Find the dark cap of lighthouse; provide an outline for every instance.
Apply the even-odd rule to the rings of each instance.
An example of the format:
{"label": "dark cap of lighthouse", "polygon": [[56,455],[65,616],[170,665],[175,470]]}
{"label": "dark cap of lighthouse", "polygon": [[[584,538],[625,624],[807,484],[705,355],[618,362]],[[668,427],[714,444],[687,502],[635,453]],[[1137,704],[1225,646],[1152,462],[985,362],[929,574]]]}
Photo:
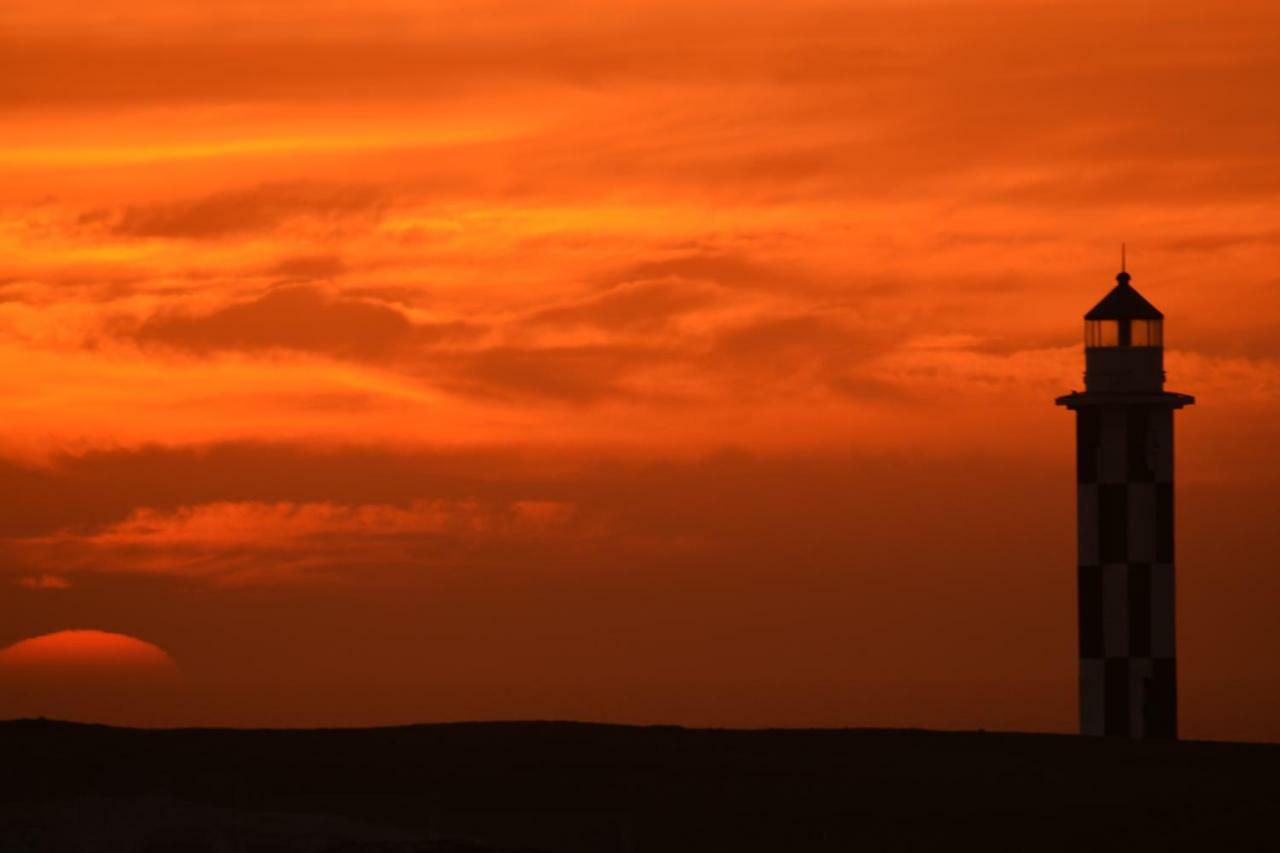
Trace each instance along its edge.
{"label": "dark cap of lighthouse", "polygon": [[1155,395],[1160,405],[1188,404],[1192,398],[1163,391],[1164,377],[1163,361],[1164,315],[1132,286],[1130,275],[1122,267],[1114,287],[1084,316],[1085,348],[1085,395],[1073,394],[1059,400],[1065,405],[1078,406],[1090,401],[1115,403],[1115,395]]}
{"label": "dark cap of lighthouse", "polygon": [[1164,315],[1130,284],[1131,276],[1123,271],[1116,276],[1117,285],[1085,315],[1085,320],[1162,320]]}

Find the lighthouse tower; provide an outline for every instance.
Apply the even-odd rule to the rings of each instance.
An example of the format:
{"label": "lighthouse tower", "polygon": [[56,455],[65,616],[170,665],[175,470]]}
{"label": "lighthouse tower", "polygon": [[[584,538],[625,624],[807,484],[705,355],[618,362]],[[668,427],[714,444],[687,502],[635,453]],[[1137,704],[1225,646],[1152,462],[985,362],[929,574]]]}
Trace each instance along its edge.
{"label": "lighthouse tower", "polygon": [[1194,402],[1194,397],[1164,390],[1163,349],[1163,314],[1131,286],[1129,273],[1121,272],[1113,289],[1085,316],[1085,390],[1058,397],[1056,403],[1076,412],[1078,507],[1078,610],[1080,727],[1082,734],[1174,739],[1177,735],[1177,702],[1174,617],[1174,593],[1173,412]]}

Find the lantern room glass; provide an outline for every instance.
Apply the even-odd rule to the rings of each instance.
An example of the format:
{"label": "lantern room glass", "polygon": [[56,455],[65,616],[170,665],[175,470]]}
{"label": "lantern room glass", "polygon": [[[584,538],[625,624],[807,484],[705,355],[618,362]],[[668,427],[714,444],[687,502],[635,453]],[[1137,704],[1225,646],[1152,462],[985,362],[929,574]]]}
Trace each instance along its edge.
{"label": "lantern room glass", "polygon": [[1159,347],[1163,346],[1162,319],[1105,319],[1101,320],[1085,320],[1085,344],[1087,348],[1140,347]]}

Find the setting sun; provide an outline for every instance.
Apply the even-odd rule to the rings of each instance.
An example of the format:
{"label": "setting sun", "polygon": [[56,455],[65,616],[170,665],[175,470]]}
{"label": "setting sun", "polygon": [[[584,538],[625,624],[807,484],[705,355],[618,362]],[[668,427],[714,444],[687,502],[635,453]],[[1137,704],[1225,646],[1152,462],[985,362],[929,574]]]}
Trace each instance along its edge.
{"label": "setting sun", "polygon": [[177,668],[170,656],[157,646],[129,636],[95,630],[65,630],[20,641],[0,650],[0,675],[65,675],[72,673],[82,676],[96,674],[109,677],[121,673],[145,673],[169,675]]}

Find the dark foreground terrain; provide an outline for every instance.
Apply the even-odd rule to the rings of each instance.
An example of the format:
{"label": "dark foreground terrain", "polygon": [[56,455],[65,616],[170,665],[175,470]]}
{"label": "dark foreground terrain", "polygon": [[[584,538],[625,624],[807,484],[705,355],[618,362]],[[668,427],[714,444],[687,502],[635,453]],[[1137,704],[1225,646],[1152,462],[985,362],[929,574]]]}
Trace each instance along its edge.
{"label": "dark foreground terrain", "polygon": [[993,850],[1275,849],[1280,835],[1280,747],[1266,745],[1136,742],[1039,735],[863,730],[722,731],[552,723],[451,724],[379,729],[311,731],[134,730],[43,721],[0,722],[0,851],[219,851],[362,851],[366,853],[469,851],[781,851],[830,851],[970,848]]}

